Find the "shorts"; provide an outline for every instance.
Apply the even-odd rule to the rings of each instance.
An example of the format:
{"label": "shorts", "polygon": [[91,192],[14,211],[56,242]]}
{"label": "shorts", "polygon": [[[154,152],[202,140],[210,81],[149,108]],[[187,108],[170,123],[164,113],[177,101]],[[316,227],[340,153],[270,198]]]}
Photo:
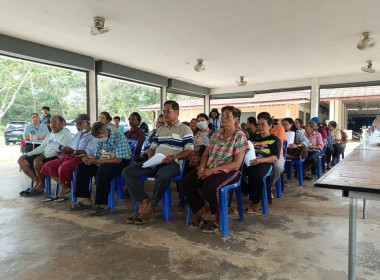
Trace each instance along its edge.
{"label": "shorts", "polygon": [[[29,156],[25,159],[27,161],[32,169],[34,169],[33,161],[38,157],[42,155],[43,154],[39,154],[35,155]],[[53,157],[43,159],[42,162],[45,163],[58,158],[57,156],[53,156]]]}

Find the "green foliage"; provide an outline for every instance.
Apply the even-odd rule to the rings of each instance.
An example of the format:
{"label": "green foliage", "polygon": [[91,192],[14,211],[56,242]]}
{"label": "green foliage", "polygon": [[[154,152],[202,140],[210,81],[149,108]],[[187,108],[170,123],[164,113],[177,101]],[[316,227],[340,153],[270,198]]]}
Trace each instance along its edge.
{"label": "green foliage", "polygon": [[67,119],[73,119],[80,112],[86,112],[86,74],[81,72],[72,71],[25,62],[17,61],[0,57],[0,107],[0,119],[3,126],[9,121],[21,120],[30,121],[30,116],[32,112],[40,113],[43,106],[49,106],[51,115],[58,114]]}

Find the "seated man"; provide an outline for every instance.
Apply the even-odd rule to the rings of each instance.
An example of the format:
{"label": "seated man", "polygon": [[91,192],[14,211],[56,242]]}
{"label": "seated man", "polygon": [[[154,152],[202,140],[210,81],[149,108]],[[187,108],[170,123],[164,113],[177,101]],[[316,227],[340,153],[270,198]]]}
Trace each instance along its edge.
{"label": "seated man", "polygon": [[127,139],[134,140],[138,141],[138,145],[135,152],[135,156],[136,160],[139,158],[141,151],[143,143],[144,144],[146,137],[144,130],[139,127],[139,126],[141,122],[141,117],[139,113],[135,112],[131,113],[128,119],[130,127],[130,129],[126,132],[124,134]]}
{"label": "seated man", "polygon": [[45,176],[40,173],[42,166],[47,162],[56,159],[60,156],[57,152],[59,151],[59,145],[64,146],[68,145],[72,138],[71,133],[65,128],[65,120],[60,116],[56,115],[51,118],[50,125],[52,132],[47,136],[42,144],[37,148],[27,154],[22,156],[18,159],[18,163],[26,175],[31,178],[34,182],[34,188],[32,189],[29,188],[24,191],[20,192],[20,196],[34,196],[43,194],[45,187]]}
{"label": "seated man", "polygon": [[40,119],[37,113],[32,113],[31,115],[31,119],[32,123],[26,126],[24,130],[23,137],[25,141],[24,152],[27,153],[41,145],[33,143],[36,140],[40,140],[40,141],[44,140],[49,133],[49,131],[48,127],[44,124],[40,124]]}
{"label": "seated man", "polygon": [[[141,163],[129,166],[123,170],[122,174],[131,196],[134,201],[140,201],[140,208],[138,212],[134,212],[131,216],[126,219],[127,223],[143,224],[153,220],[156,208],[163,195],[167,190],[172,178],[180,174],[180,160],[187,158],[192,152],[194,148],[193,141],[193,134],[189,126],[184,125],[178,120],[179,112],[179,106],[177,102],[169,100],[164,103],[164,108],[163,113],[166,124],[158,129],[149,150],[149,158],[158,153],[165,155],[162,164],[148,168],[143,168]],[[150,199],[144,189],[143,183],[139,180],[141,176],[147,176],[156,178],[152,199]]]}
{"label": "seated man", "polygon": [[91,194],[89,188],[89,178],[95,175],[96,187],[95,205],[97,205],[90,213],[91,215],[98,216],[109,212],[108,205],[108,198],[110,190],[110,183],[122,170],[126,166],[130,163],[131,153],[127,139],[124,135],[112,129],[107,127],[107,125],[101,122],[97,122],[92,125],[91,133],[98,143],[95,149],[94,156],[89,156],[83,159],[83,163],[79,163],[76,168],[76,176],[75,180],[76,192],[76,196],[83,198],[75,205],[71,205],[70,210],[75,211],[85,209],[90,209],[92,206]]}
{"label": "seated man", "polygon": [[46,163],[42,168],[40,173],[51,178],[60,184],[60,191],[57,197],[54,198],[47,196],[44,201],[49,201],[54,200],[58,202],[68,199],[63,195],[70,193],[71,185],[71,176],[77,165],[82,162],[82,156],[93,156],[97,142],[91,134],[91,128],[90,119],[87,114],[79,114],[73,122],[77,124],[76,125],[78,132],[71,141],[69,145],[64,147],[61,151],[64,155],[64,156]]}

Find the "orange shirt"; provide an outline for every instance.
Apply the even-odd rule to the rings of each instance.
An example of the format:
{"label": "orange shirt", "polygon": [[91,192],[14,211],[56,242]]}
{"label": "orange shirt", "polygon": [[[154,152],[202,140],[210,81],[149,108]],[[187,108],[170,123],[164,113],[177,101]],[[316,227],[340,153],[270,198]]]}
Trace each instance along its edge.
{"label": "orange shirt", "polygon": [[281,148],[281,154],[283,157],[283,142],[287,140],[285,131],[282,125],[274,125],[270,132],[272,134],[273,134],[280,139],[282,143]]}

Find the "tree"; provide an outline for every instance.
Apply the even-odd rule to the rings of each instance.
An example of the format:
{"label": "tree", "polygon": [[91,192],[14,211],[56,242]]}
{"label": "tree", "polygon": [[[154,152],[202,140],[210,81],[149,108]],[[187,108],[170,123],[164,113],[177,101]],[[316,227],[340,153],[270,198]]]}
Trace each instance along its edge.
{"label": "tree", "polygon": [[31,64],[27,64],[22,62],[3,59],[0,58],[0,70],[1,68],[0,77],[0,123],[4,116],[14,103],[16,99],[17,95],[27,83],[33,76],[32,72],[33,68]]}

